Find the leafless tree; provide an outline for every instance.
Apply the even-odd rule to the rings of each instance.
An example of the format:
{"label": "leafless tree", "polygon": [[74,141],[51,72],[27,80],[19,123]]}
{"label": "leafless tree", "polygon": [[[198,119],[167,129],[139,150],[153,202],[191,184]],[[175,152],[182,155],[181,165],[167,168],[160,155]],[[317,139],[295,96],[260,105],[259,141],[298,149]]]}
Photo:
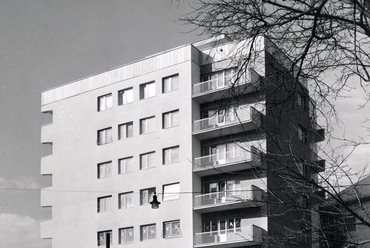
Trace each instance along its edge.
{"label": "leafless tree", "polygon": [[[195,10],[182,20],[194,25],[205,34],[214,37],[224,34],[234,41],[242,41],[248,39],[248,43],[240,49],[249,49],[247,57],[235,57],[241,75],[258,58],[258,49],[254,49],[260,36],[267,37],[289,60],[288,66],[278,70],[284,75],[291,77],[293,82],[309,80],[309,88],[313,93],[312,97],[318,104],[318,109],[327,122],[326,126],[330,135],[332,121],[337,117],[335,106],[330,101],[331,97],[339,97],[357,87],[361,87],[367,96],[367,102],[370,98],[369,90],[370,82],[370,0],[312,0],[308,1],[298,0],[200,0],[191,3]],[[307,163],[308,173],[300,171],[301,163],[299,156],[289,151],[289,145],[281,144],[273,130],[264,130],[275,145],[280,154],[289,154],[282,159],[270,154],[265,154],[265,159],[276,164],[273,170],[267,167],[265,172],[278,178],[288,189],[285,195],[275,194],[272,188],[269,193],[275,198],[263,199],[273,203],[289,205],[294,209],[326,218],[334,218],[335,222],[325,221],[326,226],[312,226],[312,221],[302,216],[302,223],[307,225],[306,232],[300,234],[303,241],[305,235],[322,237],[321,247],[338,247],[358,244],[359,240],[350,240],[346,243],[343,237],[338,237],[338,231],[342,232],[347,220],[353,218],[362,225],[370,228],[369,212],[362,203],[361,193],[356,201],[349,201],[345,194],[340,192],[343,177],[351,180],[353,175],[346,167],[345,162],[348,155],[341,155],[341,148],[330,150],[322,150],[327,161],[326,172],[320,173],[317,179],[309,176],[320,171],[316,163]],[[295,84],[292,88],[288,88],[284,99],[277,103],[281,112],[293,101],[290,97],[296,95]],[[354,149],[367,141],[355,141],[343,139],[345,146]],[[317,202],[313,201],[309,204],[302,204],[295,198],[300,195],[306,195],[312,199],[317,198]],[[317,207],[322,199],[317,193],[326,195],[330,199],[330,203],[319,208]],[[294,238],[294,231],[280,240],[280,246]],[[328,73],[335,73],[336,79],[331,82],[324,79]],[[238,92],[232,89],[229,93],[235,103],[238,98]],[[357,76],[359,84],[355,85],[350,79]],[[236,85],[241,77],[236,77],[232,84]],[[287,85],[283,75],[280,85]],[[278,167],[284,168],[284,174]]]}

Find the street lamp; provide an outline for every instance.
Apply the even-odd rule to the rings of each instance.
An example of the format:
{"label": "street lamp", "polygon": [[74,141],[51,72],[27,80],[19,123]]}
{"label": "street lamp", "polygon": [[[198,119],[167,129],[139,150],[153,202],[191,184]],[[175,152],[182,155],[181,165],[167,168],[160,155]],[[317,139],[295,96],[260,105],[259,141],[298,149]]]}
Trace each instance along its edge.
{"label": "street lamp", "polygon": [[153,209],[157,209],[159,208],[159,204],[161,204],[157,199],[156,191],[155,193],[154,191],[153,200],[149,203],[151,204],[151,208]]}

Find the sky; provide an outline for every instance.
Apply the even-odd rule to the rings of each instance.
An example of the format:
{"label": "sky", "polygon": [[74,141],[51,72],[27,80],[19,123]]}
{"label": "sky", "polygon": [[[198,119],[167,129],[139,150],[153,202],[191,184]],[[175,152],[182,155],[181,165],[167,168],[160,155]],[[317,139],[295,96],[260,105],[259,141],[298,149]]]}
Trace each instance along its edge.
{"label": "sky", "polygon": [[[21,247],[38,248],[51,248],[50,241],[41,240],[39,236],[39,220],[52,218],[50,209],[40,207],[40,189],[51,185],[51,178],[40,176],[40,157],[50,153],[50,148],[40,144],[40,132],[42,124],[48,123],[48,118],[41,113],[41,93],[46,90],[91,75],[101,73],[158,52],[207,38],[191,26],[177,20],[192,11],[188,0],[21,0],[0,0],[0,147],[0,248],[17,248]],[[338,134],[346,133],[355,138],[367,137],[360,127],[367,126],[363,121],[369,111],[365,109],[355,111],[364,101],[362,95],[356,95],[351,101],[337,100],[337,104],[344,121],[338,129]],[[350,163],[357,169],[362,167],[369,159],[365,148],[360,148]]]}

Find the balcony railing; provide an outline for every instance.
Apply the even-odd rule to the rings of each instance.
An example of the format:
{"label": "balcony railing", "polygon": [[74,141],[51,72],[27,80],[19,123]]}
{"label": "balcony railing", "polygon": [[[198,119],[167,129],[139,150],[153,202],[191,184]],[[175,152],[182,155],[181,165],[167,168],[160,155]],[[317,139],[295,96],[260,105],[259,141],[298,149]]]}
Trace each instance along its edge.
{"label": "balcony railing", "polygon": [[[229,125],[238,123],[243,122],[251,121],[257,118],[259,113],[255,108],[251,107],[238,107],[236,110],[230,109],[230,111],[224,114],[217,114],[213,116],[206,118],[194,121],[193,126],[193,131],[195,132],[214,128],[218,128]],[[257,119],[256,122],[258,121]]]}
{"label": "balcony railing", "polygon": [[[239,76],[237,73],[235,73],[225,76],[220,76],[217,78],[212,79],[198,83],[193,85],[193,95],[195,95],[208,92],[212,92],[212,91],[224,89],[232,86],[235,82],[236,77]],[[245,73],[247,74],[244,74],[239,78],[237,83],[240,84],[245,84],[249,82],[250,82],[250,73]]]}
{"label": "balcony railing", "polygon": [[[221,230],[209,232],[197,233],[195,235],[195,247],[200,246],[198,247],[203,247],[212,246],[217,244],[230,243],[251,242],[251,245],[262,241],[262,229],[256,226],[252,225],[252,226],[243,227],[232,229]],[[248,244],[243,243],[244,246]]]}
{"label": "balcony railing", "polygon": [[193,168],[194,169],[207,169],[207,167],[215,167],[238,162],[249,161],[260,158],[259,157],[258,151],[255,147],[250,147],[250,150],[246,149],[239,148],[234,150],[222,153],[218,153],[206,156],[200,157],[194,159]]}
{"label": "balcony railing", "polygon": [[194,203],[194,207],[197,208],[197,207],[212,206],[226,204],[230,204],[243,202],[248,201],[258,200],[262,199],[262,190],[252,184],[250,187],[238,189],[230,190],[199,195],[195,196]]}

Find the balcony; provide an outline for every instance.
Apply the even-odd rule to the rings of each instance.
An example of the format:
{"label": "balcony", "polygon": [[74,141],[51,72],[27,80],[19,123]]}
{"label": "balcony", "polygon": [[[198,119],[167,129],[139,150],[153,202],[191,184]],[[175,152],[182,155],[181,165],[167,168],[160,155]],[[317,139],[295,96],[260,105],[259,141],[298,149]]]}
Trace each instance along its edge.
{"label": "balcony", "polygon": [[315,143],[320,142],[325,140],[325,129],[319,126],[320,125],[316,125],[314,126],[318,126],[312,130],[311,129],[310,136],[310,141]]}
{"label": "balcony", "polygon": [[[225,98],[238,95],[254,92],[260,89],[260,76],[253,70],[249,70],[251,73],[241,76],[236,73],[234,73],[225,77],[220,77],[213,79],[201,82],[193,85],[192,90],[192,95],[193,99],[200,103],[208,102]],[[235,80],[238,76],[240,77],[235,84]]]}
{"label": "balcony", "polygon": [[194,197],[194,210],[201,213],[206,213],[210,212],[219,211],[230,210],[245,207],[252,207],[261,206],[262,202],[263,191],[259,188],[253,185],[248,188],[244,188],[240,189],[223,191],[199,195]]}
{"label": "balcony", "polygon": [[313,165],[314,169],[318,172],[321,172],[325,171],[325,160],[324,160],[319,157],[318,156],[318,160],[313,163]]}
{"label": "balcony", "polygon": [[47,220],[40,221],[40,235],[42,239],[50,239],[52,238],[53,230],[53,220],[51,219]]}
{"label": "balcony", "polygon": [[260,227],[253,225],[250,226],[237,228],[234,230],[221,230],[214,232],[210,232],[196,233],[194,241],[195,241],[194,248],[204,247],[213,248],[224,248],[237,247],[235,246],[242,247],[251,246],[259,244],[262,242],[262,235],[263,231]]}
{"label": "balcony", "polygon": [[251,150],[239,148],[234,150],[223,153],[219,153],[201,157],[195,158],[193,162],[193,172],[201,176],[216,175],[214,174],[225,173],[236,171],[249,169],[259,167],[261,166],[261,159],[260,152],[255,147],[251,146],[250,149]]}
{"label": "balcony", "polygon": [[224,135],[228,135],[241,132],[249,131],[255,129],[261,125],[261,113],[251,106],[245,107],[240,106],[236,110],[220,115],[215,115],[208,118],[197,120],[193,122],[193,135],[200,140],[218,137]]}

